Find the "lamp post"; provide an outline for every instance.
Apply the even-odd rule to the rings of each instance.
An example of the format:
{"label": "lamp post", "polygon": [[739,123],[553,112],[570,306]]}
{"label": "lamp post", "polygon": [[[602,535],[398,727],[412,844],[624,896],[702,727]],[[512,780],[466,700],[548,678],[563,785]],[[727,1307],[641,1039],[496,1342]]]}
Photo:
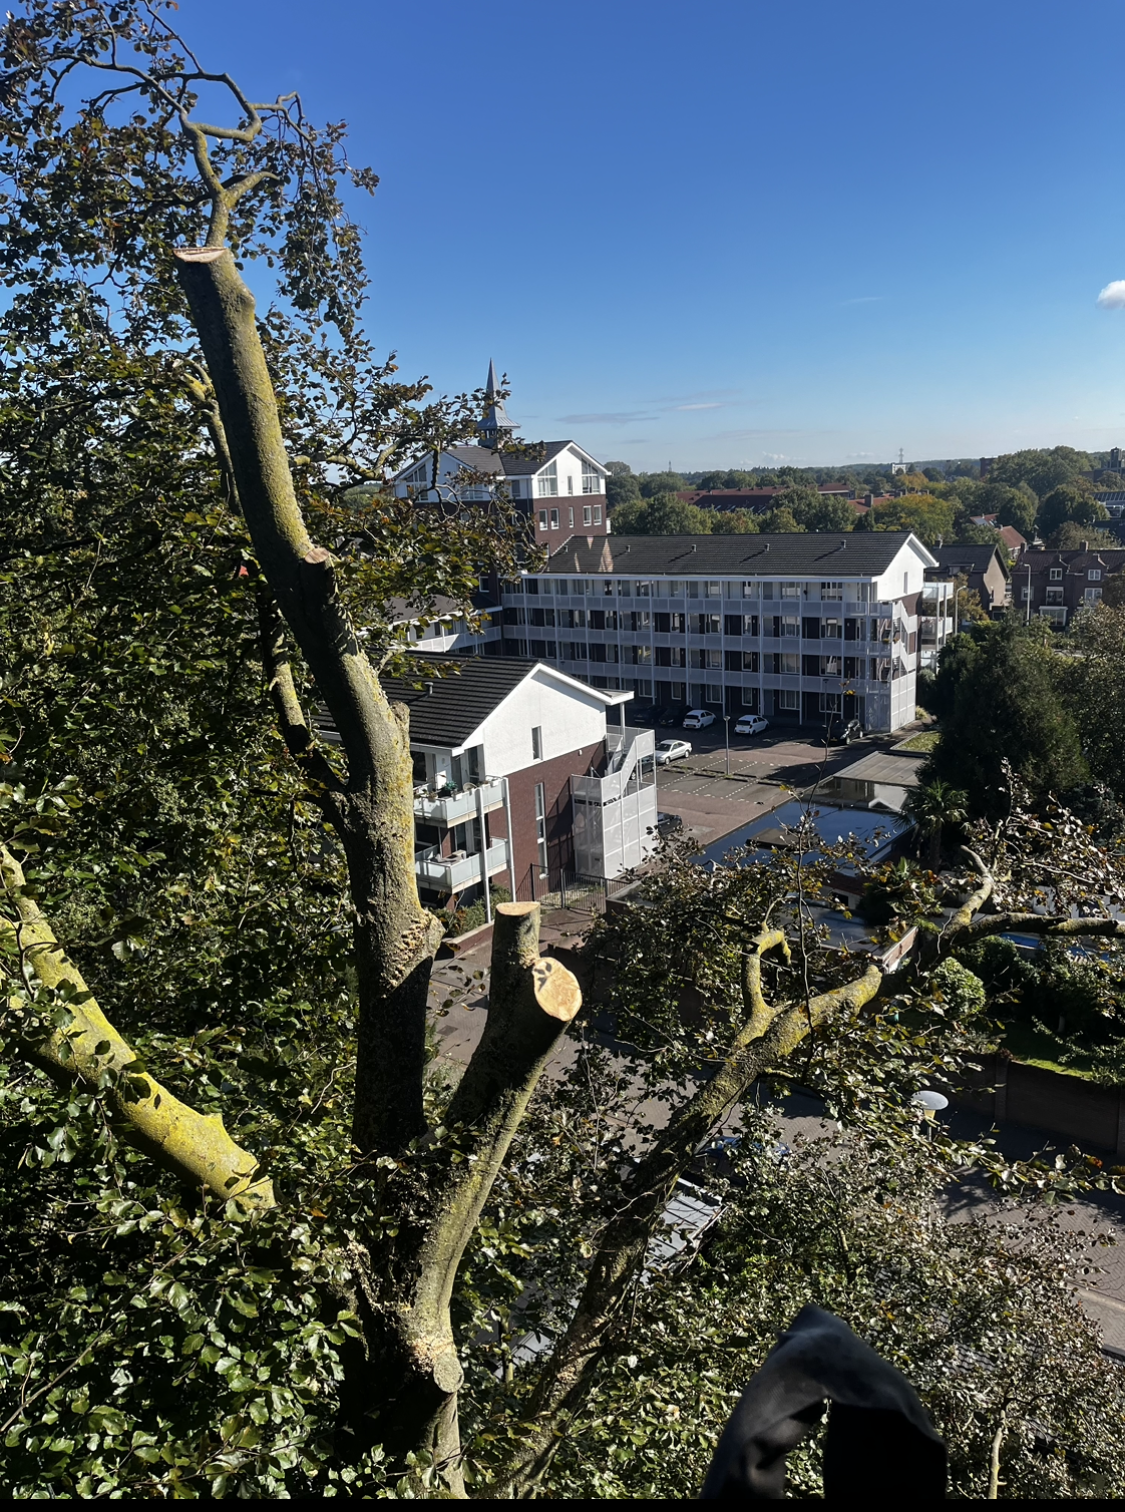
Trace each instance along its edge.
{"label": "lamp post", "polygon": [[730,760],[729,729],[730,717],[729,712],[723,714],[725,730],[725,744],[726,774],[729,778],[730,772]]}

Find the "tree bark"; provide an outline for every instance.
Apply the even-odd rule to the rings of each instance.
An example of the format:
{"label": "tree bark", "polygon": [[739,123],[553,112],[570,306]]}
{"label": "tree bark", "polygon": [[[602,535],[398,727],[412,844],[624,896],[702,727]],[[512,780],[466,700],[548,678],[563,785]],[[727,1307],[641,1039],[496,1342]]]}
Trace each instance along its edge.
{"label": "tree bark", "polygon": [[533,1401],[534,1418],[506,1489],[513,1495],[533,1494],[552,1461],[566,1423],[575,1415],[593,1384],[598,1363],[613,1341],[653,1234],[681,1175],[706,1137],[758,1076],[796,1049],[812,1029],[846,1012],[856,1012],[877,995],[884,976],[874,964],[855,982],[813,998],[807,1003],[769,1008],[761,992],[760,975],[754,964],[769,949],[789,950],[780,931],[764,930],[743,962],[743,996],[750,1014],[715,1075],[678,1109],[626,1185],[623,1205],[605,1226],[571,1323],[543,1370]]}
{"label": "tree bark", "polygon": [[445,1114],[446,1137],[435,1149],[424,1194],[425,1219],[414,1223],[395,1255],[395,1269],[404,1272],[404,1283],[390,1290],[379,1281],[387,1258],[371,1250],[353,1255],[353,1269],[360,1283],[355,1302],[364,1322],[365,1350],[349,1371],[342,1423],[358,1451],[378,1441],[394,1462],[419,1449],[433,1458],[448,1489],[462,1491],[456,1395],[463,1380],[449,1311],[457,1271],[498,1171],[550,1055],[582,1005],[574,976],[557,962],[538,957],[540,906],[536,903],[499,904],[495,919],[489,1008],[485,1030]]}
{"label": "tree bark", "polygon": [[338,793],[312,788],[344,845],[355,912],[354,934],[359,1004],[353,1135],[363,1154],[397,1154],[426,1133],[422,1107],[425,1013],[432,958],[441,937],[440,924],[419,904],[414,867],[413,781],[406,710],[389,704],[337,595],[331,555],[311,542],[295,495],[273,388],[255,320],[254,300],[227,249],[185,249],[176,254],[176,273],[186,293],[214,389],[239,500],[260,566],[334,720],[347,761],[347,779]]}
{"label": "tree bark", "polygon": [[105,1017],[77,968],[69,961],[37,904],[26,892],[23,870],[4,848],[0,846],[0,866],[4,890],[18,912],[18,925],[0,916],[0,936],[18,949],[22,967],[30,969],[44,986],[64,991],[73,1022],[46,1038],[23,1046],[27,1058],[59,1079],[83,1081],[95,1089],[106,1069],[117,1075],[107,1099],[130,1139],[196,1190],[203,1188],[224,1199],[233,1198],[251,1207],[274,1205],[272,1182],[257,1175],[257,1160],[229,1137],[220,1116],[200,1114],[172,1094],[146,1072],[129,1073],[137,1055]]}

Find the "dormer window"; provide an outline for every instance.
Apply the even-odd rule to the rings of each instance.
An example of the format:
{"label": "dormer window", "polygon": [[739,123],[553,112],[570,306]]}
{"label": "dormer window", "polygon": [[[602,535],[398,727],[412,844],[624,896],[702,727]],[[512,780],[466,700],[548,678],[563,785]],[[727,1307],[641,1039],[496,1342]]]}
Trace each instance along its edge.
{"label": "dormer window", "polygon": [[1102,577],[1102,572],[1100,568],[1098,569],[1089,569],[1087,573],[1088,580],[1093,581],[1100,581]]}
{"label": "dormer window", "polygon": [[557,462],[552,462],[538,474],[538,493],[540,497],[557,497],[559,492]]}
{"label": "dormer window", "polygon": [[1049,571],[1049,576],[1051,581],[1061,581],[1063,577],[1063,569],[1060,567],[1052,567]]}

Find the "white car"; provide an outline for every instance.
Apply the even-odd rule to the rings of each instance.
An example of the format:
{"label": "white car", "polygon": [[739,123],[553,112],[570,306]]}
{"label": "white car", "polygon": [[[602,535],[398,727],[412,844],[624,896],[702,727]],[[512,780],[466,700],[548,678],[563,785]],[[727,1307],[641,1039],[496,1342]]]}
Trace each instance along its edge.
{"label": "white car", "polygon": [[739,735],[755,735],[763,733],[769,726],[769,721],[760,716],[749,715],[741,717],[735,727],[734,734]]}
{"label": "white car", "polygon": [[704,710],[693,710],[688,712],[682,722],[685,729],[702,729],[714,723],[715,715]]}
{"label": "white car", "polygon": [[667,739],[660,742],[655,749],[655,758],[657,765],[663,765],[691,754],[693,749],[690,742],[680,739]]}

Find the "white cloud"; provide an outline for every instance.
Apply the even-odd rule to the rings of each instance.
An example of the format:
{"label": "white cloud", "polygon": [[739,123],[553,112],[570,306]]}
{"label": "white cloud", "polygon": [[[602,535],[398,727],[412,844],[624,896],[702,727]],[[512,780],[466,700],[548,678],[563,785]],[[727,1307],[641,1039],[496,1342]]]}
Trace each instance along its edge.
{"label": "white cloud", "polygon": [[1106,285],[1101,291],[1097,298],[1097,307],[1105,309],[1117,309],[1125,307],[1125,280],[1115,280]]}
{"label": "white cloud", "polygon": [[681,404],[676,407],[678,411],[690,411],[711,410],[723,407],[721,403],[715,402],[703,403]]}
{"label": "white cloud", "polygon": [[865,460],[872,459],[875,454],[868,451],[862,451],[860,452],[848,453],[846,459],[849,460]]}

